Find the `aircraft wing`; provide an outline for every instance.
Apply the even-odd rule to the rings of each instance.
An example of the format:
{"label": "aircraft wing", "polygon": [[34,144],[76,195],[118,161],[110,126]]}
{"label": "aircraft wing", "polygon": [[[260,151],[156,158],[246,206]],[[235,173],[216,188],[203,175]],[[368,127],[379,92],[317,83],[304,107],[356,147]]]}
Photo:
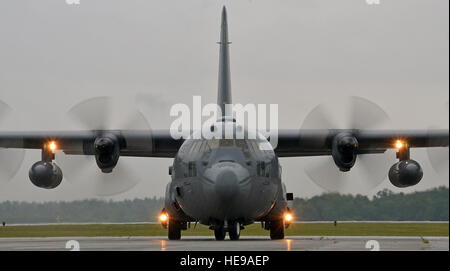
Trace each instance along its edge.
{"label": "aircraft wing", "polygon": [[174,157],[184,140],[182,139],[177,140],[172,138],[169,130],[152,130],[151,132],[146,130],[107,130],[87,131],[62,131],[50,132],[46,131],[30,132],[0,132],[0,148],[38,149],[44,149],[47,143],[54,142],[56,145],[56,149],[61,150],[66,154],[81,155],[94,155],[94,143],[97,138],[102,136],[113,137],[117,140],[120,151],[120,156],[151,157]]}
{"label": "aircraft wing", "polygon": [[[111,195],[128,189],[133,186],[134,182],[127,182],[123,180],[135,180],[139,179],[131,176],[134,171],[118,170],[111,171],[117,166],[119,167],[123,164],[116,164],[120,156],[149,157],[174,157],[185,139],[173,140],[169,130],[155,130],[151,132],[146,130],[96,130],[92,131],[32,132],[0,132],[0,148],[23,149],[40,149],[42,153],[42,160],[35,163],[30,170],[30,179],[35,185],[45,188],[53,188],[59,185],[62,179],[62,173],[58,166],[51,163],[55,157],[54,150],[61,150],[68,155],[94,155],[98,167],[105,173],[115,172],[115,175],[100,183],[105,184],[98,191]],[[398,187],[405,187],[417,184],[421,180],[423,174],[418,163],[410,158],[410,148],[433,147],[448,147],[449,139],[449,130],[443,130],[320,130],[279,130],[278,141],[275,152],[280,157],[319,156],[331,156],[339,170],[345,172],[350,170],[355,164],[356,156],[360,154],[379,154],[394,148],[398,149],[397,157],[400,161],[392,166],[389,175],[391,182]],[[20,156],[16,159],[5,152],[0,165],[7,169],[7,175],[1,178],[10,179],[18,169],[21,163]],[[327,175],[327,167],[320,167],[317,172],[312,170],[308,175],[314,180],[328,180],[337,177],[336,172]],[[373,170],[378,163],[369,163],[369,168]],[[104,173],[102,177],[106,178]]]}
{"label": "aircraft wing", "polygon": [[[155,130],[151,132],[142,130],[106,130],[86,131],[65,131],[49,132],[45,131],[29,132],[0,132],[0,148],[43,149],[48,142],[55,141],[58,149],[68,154],[81,155],[94,155],[94,140],[101,135],[114,135],[120,144],[120,156],[155,157],[174,157],[185,139],[172,139],[169,130]],[[357,153],[361,154],[374,153],[381,153],[394,148],[397,140],[407,143],[409,148],[436,147],[449,147],[449,130],[368,130],[326,129],[292,130],[280,129],[278,133],[278,143],[275,149],[276,154],[280,157],[289,157],[310,156],[331,155],[334,138],[339,135],[345,135],[354,137],[358,144]]]}
{"label": "aircraft wing", "polygon": [[449,130],[357,130],[335,129],[287,130],[280,129],[278,132],[278,143],[275,149],[276,154],[280,157],[292,157],[309,156],[332,155],[333,144],[337,136],[355,137],[358,146],[356,150],[357,154],[382,153],[389,149],[394,149],[399,140],[403,143],[407,144],[408,148],[439,147],[449,147]]}

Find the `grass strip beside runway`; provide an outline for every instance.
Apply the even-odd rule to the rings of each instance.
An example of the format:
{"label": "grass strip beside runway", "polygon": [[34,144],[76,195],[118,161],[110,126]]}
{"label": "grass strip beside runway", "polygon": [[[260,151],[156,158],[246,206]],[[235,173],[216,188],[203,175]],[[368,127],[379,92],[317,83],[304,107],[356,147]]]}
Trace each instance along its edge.
{"label": "grass strip beside runway", "polygon": [[[449,223],[399,223],[356,223],[340,223],[336,226],[331,223],[304,223],[292,224],[286,231],[286,235],[311,236],[449,236]],[[77,225],[64,224],[62,225],[50,225],[12,226],[0,227],[0,238],[5,237],[50,237],[83,236],[89,237],[100,236],[166,236],[168,231],[157,224],[99,224]],[[189,229],[181,233],[185,236],[212,236],[214,233],[205,226],[199,225],[194,229],[193,223]],[[241,233],[242,236],[251,236],[268,235],[268,231],[262,229],[260,223],[247,226]]]}

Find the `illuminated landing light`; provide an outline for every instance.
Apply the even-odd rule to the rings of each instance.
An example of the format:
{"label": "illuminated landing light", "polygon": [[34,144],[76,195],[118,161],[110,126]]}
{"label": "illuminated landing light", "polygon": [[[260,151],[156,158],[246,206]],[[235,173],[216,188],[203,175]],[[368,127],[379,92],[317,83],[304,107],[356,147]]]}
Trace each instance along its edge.
{"label": "illuminated landing light", "polygon": [[286,222],[290,223],[293,219],[293,218],[292,214],[288,213],[287,212],[284,216],[284,218],[285,222]]}
{"label": "illuminated landing light", "polygon": [[167,222],[168,218],[168,215],[163,213],[163,215],[162,213],[159,217],[159,220],[162,222]]}
{"label": "illuminated landing light", "polygon": [[396,149],[400,149],[404,148],[405,144],[403,141],[399,140],[397,140],[395,144],[395,147]]}
{"label": "illuminated landing light", "polygon": [[55,141],[52,141],[47,144],[49,151],[50,149],[53,153],[57,148],[57,146]]}
{"label": "illuminated landing light", "polygon": [[169,215],[165,209],[164,207],[159,214],[158,219],[160,222],[162,226],[162,227],[166,229],[168,227],[169,219]]}

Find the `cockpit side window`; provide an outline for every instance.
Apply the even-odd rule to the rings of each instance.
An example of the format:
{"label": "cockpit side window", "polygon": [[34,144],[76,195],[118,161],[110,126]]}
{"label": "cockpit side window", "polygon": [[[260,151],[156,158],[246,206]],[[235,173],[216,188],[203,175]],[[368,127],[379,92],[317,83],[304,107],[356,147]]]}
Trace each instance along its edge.
{"label": "cockpit side window", "polygon": [[195,162],[191,161],[188,164],[188,175],[189,177],[193,177],[197,176],[197,173],[196,166]]}
{"label": "cockpit side window", "polygon": [[266,175],[266,164],[262,161],[258,161],[257,164],[257,174],[258,176],[262,176],[262,177]]}

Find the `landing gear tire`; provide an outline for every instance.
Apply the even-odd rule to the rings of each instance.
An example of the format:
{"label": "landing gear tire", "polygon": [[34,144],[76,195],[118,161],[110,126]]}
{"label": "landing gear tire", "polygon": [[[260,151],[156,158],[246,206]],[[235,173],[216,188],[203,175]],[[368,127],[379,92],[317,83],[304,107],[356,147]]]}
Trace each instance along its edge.
{"label": "landing gear tire", "polygon": [[234,223],[229,223],[229,231],[228,229],[230,240],[239,240],[240,234],[240,224],[237,222],[232,222]]}
{"label": "landing gear tire", "polygon": [[273,240],[277,240],[284,239],[284,223],[283,219],[279,219],[281,220],[275,220],[270,222],[270,238]]}
{"label": "landing gear tire", "polygon": [[218,226],[214,228],[214,231],[215,239],[220,241],[225,239],[226,233],[226,232],[223,226]]}
{"label": "landing gear tire", "polygon": [[171,219],[169,219],[168,230],[168,236],[169,240],[180,240],[181,238],[181,223],[175,220]]}

